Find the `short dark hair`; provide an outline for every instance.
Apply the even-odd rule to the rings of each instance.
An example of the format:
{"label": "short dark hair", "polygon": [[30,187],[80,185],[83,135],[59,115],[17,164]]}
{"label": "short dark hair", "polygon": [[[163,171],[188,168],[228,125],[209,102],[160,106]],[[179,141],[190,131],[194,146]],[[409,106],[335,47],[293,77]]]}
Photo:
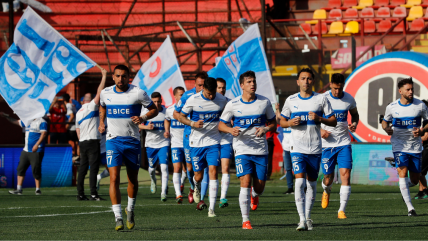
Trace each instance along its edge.
{"label": "short dark hair", "polygon": [[217,83],[216,79],[209,77],[204,81],[204,89],[206,89],[211,92],[213,93],[216,92],[217,88]]}
{"label": "short dark hair", "polygon": [[412,84],[413,86],[413,82],[412,77],[408,77],[410,78],[405,78],[399,81],[397,87],[398,85],[398,89],[399,89],[405,85],[408,84]]}
{"label": "short dark hair", "polygon": [[178,87],[175,87],[173,91],[173,95],[174,95],[178,92],[177,91],[181,90],[184,91],[186,90],[182,87],[180,86],[176,86]]}
{"label": "short dark hair", "polygon": [[222,84],[226,85],[226,81],[222,78],[216,78],[216,81],[219,82],[224,83]]}
{"label": "short dark hair", "polygon": [[69,102],[70,100],[70,95],[68,93],[64,93],[62,96],[64,100],[64,101]]}
{"label": "short dark hair", "polygon": [[315,79],[315,76],[311,69],[307,68],[305,68],[301,69],[298,73],[298,78],[299,78],[301,73],[304,72],[310,73],[313,79]]}
{"label": "short dark hair", "polygon": [[161,94],[158,92],[154,92],[151,94],[151,98],[162,98]]}
{"label": "short dark hair", "polygon": [[249,70],[240,75],[239,81],[241,85],[242,84],[243,84],[245,78],[250,77],[254,78],[254,80],[256,80],[256,76],[254,71]]}
{"label": "short dark hair", "polygon": [[130,72],[128,67],[124,65],[117,65],[114,69],[113,73],[114,73],[116,69],[121,70],[127,71],[126,72],[129,76],[129,72]]}
{"label": "short dark hair", "polygon": [[336,74],[333,74],[331,79],[331,83],[338,84],[344,84],[345,82],[345,80],[344,75],[343,75],[339,73],[334,73]]}
{"label": "short dark hair", "polygon": [[207,72],[203,71],[202,72],[198,72],[195,77],[195,80],[199,78],[206,80],[207,80],[208,76]]}

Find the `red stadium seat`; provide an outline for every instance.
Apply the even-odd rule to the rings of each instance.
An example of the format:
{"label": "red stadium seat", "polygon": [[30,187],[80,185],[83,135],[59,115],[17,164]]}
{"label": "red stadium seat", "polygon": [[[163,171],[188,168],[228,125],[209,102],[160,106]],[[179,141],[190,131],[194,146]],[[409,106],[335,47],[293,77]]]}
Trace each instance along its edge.
{"label": "red stadium seat", "polygon": [[383,33],[389,30],[392,26],[392,24],[390,20],[388,19],[386,20],[381,20],[378,26],[377,31],[378,32]]}
{"label": "red stadium seat", "polygon": [[340,9],[345,10],[348,8],[352,8],[354,6],[358,6],[358,4],[357,0],[344,0],[343,3],[342,8]]}
{"label": "red stadium seat", "polygon": [[389,5],[389,0],[376,0],[374,3],[374,4],[373,8],[378,9],[376,8],[384,7],[388,7]]}
{"label": "red stadium seat", "polygon": [[380,7],[377,12],[376,15],[377,18],[387,18],[391,17],[390,9],[387,7]]}
{"label": "red stadium seat", "polygon": [[411,25],[409,29],[410,31],[414,31],[416,32],[422,29],[425,25],[424,19],[423,18],[419,18],[414,20],[411,22]]}
{"label": "red stadium seat", "polygon": [[393,32],[404,32],[405,28],[404,25],[404,21],[401,21],[393,30]]}
{"label": "red stadium seat", "polygon": [[395,7],[392,14],[392,17],[397,18],[407,17],[407,11],[405,7],[403,7],[397,6],[399,7]]}
{"label": "red stadium seat", "polygon": [[423,0],[421,6],[425,8],[428,7],[428,0]]}
{"label": "red stadium seat", "polygon": [[390,0],[390,5],[391,7],[395,7],[406,4],[406,0]]}
{"label": "red stadium seat", "polygon": [[[321,27],[322,29],[321,34],[327,34],[328,31],[327,24],[324,22],[321,23]],[[317,35],[318,33],[319,28],[319,24],[318,23],[314,25],[312,33],[313,35]]]}
{"label": "red stadium seat", "polygon": [[365,8],[361,11],[360,16],[362,18],[373,18],[375,17],[374,13],[374,9],[372,8]]}
{"label": "red stadium seat", "polygon": [[423,18],[425,19],[423,20],[428,20],[428,9],[427,7],[425,14]]}
{"label": "red stadium seat", "polygon": [[344,14],[344,17],[342,18],[347,19],[355,19],[359,18],[358,11],[357,9],[350,8],[346,9],[346,10]]}
{"label": "red stadium seat", "polygon": [[329,13],[328,19],[333,20],[341,20],[342,18],[342,10],[340,9],[332,9]]}
{"label": "red stadium seat", "polygon": [[328,11],[336,8],[340,8],[342,4],[341,1],[342,0],[329,0],[328,2],[328,6],[324,8],[321,8],[326,10]]}
{"label": "red stadium seat", "polygon": [[376,26],[374,21],[372,20],[365,20],[364,23],[364,33],[372,33],[376,32]]}
{"label": "red stadium seat", "polygon": [[[303,23],[299,25],[303,28],[303,29],[308,35],[312,33],[311,25],[306,23]],[[304,35],[304,34],[300,29],[301,34]]]}

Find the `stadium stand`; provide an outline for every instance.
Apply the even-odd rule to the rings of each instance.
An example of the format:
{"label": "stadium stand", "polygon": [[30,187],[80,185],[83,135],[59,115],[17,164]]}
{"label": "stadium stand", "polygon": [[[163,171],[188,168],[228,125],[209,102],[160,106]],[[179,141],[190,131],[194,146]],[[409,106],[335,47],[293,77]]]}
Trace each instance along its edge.
{"label": "stadium stand", "polygon": [[373,0],[360,0],[358,6],[353,6],[353,8],[360,9],[364,9],[364,8],[373,6]]}
{"label": "stadium stand", "polygon": [[410,9],[407,19],[407,21],[413,21],[415,19],[423,17],[423,10],[422,6],[412,6]]}
{"label": "stadium stand", "polygon": [[357,19],[359,18],[358,11],[357,9],[351,8],[347,8],[345,12],[343,18],[346,19]]}
{"label": "stadium stand", "polygon": [[332,10],[333,9],[340,8],[342,4],[342,1],[340,0],[329,0],[328,2],[328,6],[322,9],[324,9],[328,11]]}
{"label": "stadium stand", "polygon": [[345,29],[344,33],[347,34],[354,34],[359,33],[359,23],[355,21],[351,21],[347,23]]}

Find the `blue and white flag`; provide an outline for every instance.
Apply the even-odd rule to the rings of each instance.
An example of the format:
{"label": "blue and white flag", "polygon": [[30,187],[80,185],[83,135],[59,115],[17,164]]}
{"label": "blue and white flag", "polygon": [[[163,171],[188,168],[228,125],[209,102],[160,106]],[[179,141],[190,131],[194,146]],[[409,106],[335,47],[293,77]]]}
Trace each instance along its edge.
{"label": "blue and white flag", "polygon": [[0,59],[0,93],[13,110],[26,125],[35,118],[43,117],[48,111],[53,99],[58,92],[71,81],[82,73],[96,65],[97,64],[85,55],[45,21],[32,9],[28,7],[16,26],[14,34],[14,42],[6,52]]}
{"label": "blue and white flag", "polygon": [[277,101],[275,91],[270,70],[260,35],[258,24],[253,24],[238,38],[231,44],[213,69],[208,72],[208,76],[215,78],[222,78],[226,80],[226,97],[233,98],[242,95],[242,90],[239,83],[239,78],[241,74],[249,70],[255,71],[257,83],[257,89],[256,93],[267,97],[274,105]]}
{"label": "blue and white flag", "polygon": [[183,87],[186,91],[186,88],[178,62],[169,36],[166,39],[159,48],[142,66],[131,84],[138,86],[150,95],[154,92],[159,92],[162,96],[163,102],[162,104],[168,107],[176,102],[173,95],[173,89],[178,86]]}

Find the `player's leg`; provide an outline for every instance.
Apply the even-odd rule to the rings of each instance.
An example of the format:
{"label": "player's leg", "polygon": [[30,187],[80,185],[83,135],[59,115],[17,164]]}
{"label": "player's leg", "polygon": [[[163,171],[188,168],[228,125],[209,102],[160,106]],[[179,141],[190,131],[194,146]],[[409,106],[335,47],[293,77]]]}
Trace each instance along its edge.
{"label": "player's leg", "polygon": [[240,155],[235,157],[235,161],[236,173],[237,176],[240,180],[240,186],[239,203],[241,211],[242,219],[243,229],[252,229],[249,217],[251,205],[251,176],[255,167],[253,163],[250,160],[249,156],[245,155]]}
{"label": "player's leg", "polygon": [[418,182],[419,177],[419,174],[417,177],[418,179],[415,180],[415,175],[411,175],[412,180],[412,184],[408,182],[410,182],[408,178],[408,174],[409,169],[408,167],[411,162],[411,157],[409,154],[405,153],[398,152],[394,152],[394,156],[396,164],[397,171],[399,176],[399,185],[400,189],[404,202],[405,202],[408,209],[408,215],[411,216],[417,216],[414,210],[414,208],[411,202],[410,192],[409,190],[409,186]]}
{"label": "player's leg", "polygon": [[221,189],[220,202],[219,206],[220,208],[227,207],[228,205],[228,201],[226,198],[230,180],[229,170],[230,160],[232,157],[232,144],[227,144],[225,145],[221,145],[220,157],[221,161],[222,176],[221,185]]}
{"label": "player's leg", "polygon": [[191,148],[190,155],[192,165],[194,173],[193,182],[194,180],[194,189],[193,198],[195,202],[199,204],[201,196],[201,187],[202,181],[204,174],[204,169],[208,166],[206,161],[205,159],[206,149],[208,148],[202,147],[200,148]]}
{"label": "player's leg", "polygon": [[176,201],[178,204],[182,204],[181,180],[182,170],[182,165],[184,158],[184,152],[183,148],[171,148],[172,157],[172,161],[174,169],[173,176],[173,181],[176,197]]}
{"label": "player's leg", "polygon": [[100,163],[101,165],[100,149],[100,145],[98,140],[91,140],[90,143],[90,149],[88,152],[88,156],[90,169],[89,178],[89,184],[91,192],[91,196],[90,200],[99,201],[105,200],[103,198],[99,197],[97,189],[97,176],[99,171]]}
{"label": "player's leg", "polygon": [[248,156],[253,164],[253,174],[252,172],[253,180],[253,187],[251,195],[251,210],[255,210],[258,208],[259,204],[259,197],[263,194],[266,181],[268,179],[268,175],[269,156],[267,155],[262,156],[250,155],[252,156]]}
{"label": "player's leg", "polygon": [[22,151],[20,156],[20,160],[17,169],[17,188],[14,190],[10,190],[9,192],[10,194],[14,194],[21,195],[22,193],[22,185],[25,178],[25,176],[26,172],[30,165],[30,161],[28,157],[29,152]]}
{"label": "player's leg", "polygon": [[105,166],[105,169],[101,173],[97,175],[97,184],[96,182],[97,192],[99,189],[99,187],[101,179],[105,178],[110,176],[110,174],[108,170],[106,157],[106,153],[104,152],[105,153],[101,153],[100,158],[100,164],[103,166]]}
{"label": "player's leg", "polygon": [[84,181],[88,171],[89,165],[89,154],[91,147],[89,143],[91,141],[87,140],[80,143],[81,147],[81,149],[80,164],[78,168],[77,187],[77,201],[88,200],[90,200],[85,196],[84,189]]}
{"label": "player's leg", "polygon": [[215,207],[217,198],[218,188],[219,183],[218,182],[218,177],[217,168],[220,164],[220,145],[214,145],[216,146],[211,146],[207,149],[207,153],[205,157],[208,165],[209,171],[209,197],[210,203],[209,208],[208,217],[214,217],[216,216],[214,212]]}
{"label": "player's leg", "polygon": [[[109,169],[110,176],[110,180],[109,193],[112,204],[112,208],[115,216],[116,225],[115,230],[123,230],[124,226],[123,221],[121,210],[121,195],[119,187],[120,183],[120,171],[122,163],[123,158],[122,153],[123,155],[123,148],[122,150],[123,143],[115,139],[107,140],[106,145],[106,153],[107,165]],[[82,148],[80,152],[83,152]]]}
{"label": "player's leg", "polygon": [[[182,194],[184,190],[184,184],[186,180],[187,176],[187,167],[186,162],[184,157],[183,159],[181,167],[182,165],[181,179],[181,183],[180,181],[181,185],[180,187]],[[185,149],[181,148],[183,153],[183,158],[184,156],[184,150]]]}
{"label": "player's leg", "polygon": [[284,151],[284,157],[283,157],[285,172],[286,170],[286,176],[288,190],[283,194],[294,194],[294,190],[292,166],[290,151]]}
{"label": "player's leg", "polygon": [[334,178],[334,174],[335,168],[337,161],[337,152],[338,148],[323,148],[322,155],[321,168],[323,172],[324,176],[323,180],[322,181],[323,192],[321,204],[322,208],[327,208],[329,203],[329,199]]}
{"label": "player's leg", "polygon": [[428,169],[428,146],[424,146],[424,148],[422,152],[422,158],[421,163],[422,161],[421,173],[419,181],[419,190],[418,194],[413,198],[415,199],[424,199],[428,198],[427,180],[426,180],[425,176],[427,175]]}
{"label": "player's leg", "polygon": [[160,148],[157,155],[158,157],[159,162],[161,171],[161,181],[162,186],[161,193],[161,201],[165,202],[166,201],[167,201],[166,195],[167,197],[168,181],[169,177],[168,162],[168,158],[170,150],[169,146],[165,146],[165,147]]}
{"label": "player's leg", "polygon": [[187,147],[185,141],[183,141],[184,151],[185,155],[186,167],[187,177],[190,185],[188,197],[188,201],[189,203],[193,203],[194,201],[193,197],[194,191],[194,173],[192,161],[191,156],[191,151],[190,147],[187,142]]}
{"label": "player's leg", "polygon": [[30,163],[32,167],[32,173],[35,180],[36,189],[35,194],[37,195],[41,195],[41,191],[40,188],[42,175],[41,168],[44,152],[37,152],[35,153],[31,153],[33,154],[30,159]]}
{"label": "player's leg", "polygon": [[301,231],[306,229],[305,201],[306,196],[304,190],[306,181],[305,177],[306,173],[306,162],[303,154],[297,153],[291,153],[292,161],[293,168],[295,176],[295,201],[297,209],[300,219],[299,224],[296,230]]}
{"label": "player's leg", "polygon": [[317,182],[318,175],[321,161],[321,154],[313,154],[309,155],[305,155],[306,163],[307,161],[306,170],[307,175],[306,186],[307,187],[305,199],[306,210],[305,215],[306,213],[306,222],[307,228],[308,230],[312,230],[312,226],[311,213],[316,196],[316,192]]}
{"label": "player's leg", "polygon": [[157,190],[156,181],[157,181],[156,176],[156,167],[158,159],[159,159],[157,155],[159,149],[146,147],[146,151],[149,164],[149,166],[148,170],[151,180],[151,193],[154,194],[155,194]]}
{"label": "player's leg", "polygon": [[340,207],[338,213],[338,219],[346,219],[345,211],[351,192],[351,184],[350,180],[352,165],[352,149],[350,145],[348,145],[340,148],[340,149],[337,155],[337,161],[341,179],[342,183],[340,190]]}
{"label": "player's leg", "polygon": [[201,201],[204,201],[204,199],[208,190],[209,180],[209,169],[208,167],[204,169],[203,173],[203,177],[201,185]]}

